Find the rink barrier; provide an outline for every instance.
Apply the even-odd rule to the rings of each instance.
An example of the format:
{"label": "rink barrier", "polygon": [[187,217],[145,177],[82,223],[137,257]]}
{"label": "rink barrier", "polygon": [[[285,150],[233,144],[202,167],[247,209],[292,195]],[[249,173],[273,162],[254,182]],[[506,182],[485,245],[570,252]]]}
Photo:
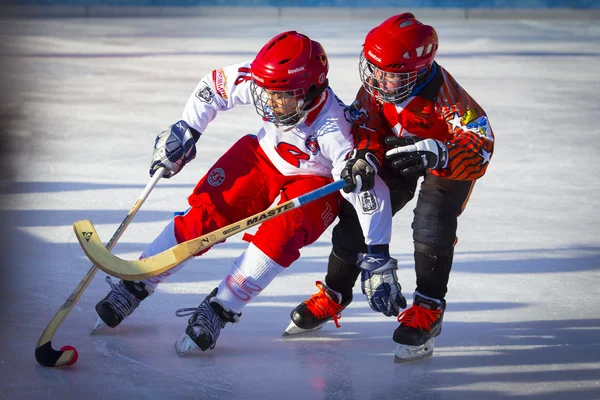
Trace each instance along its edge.
{"label": "rink barrier", "polygon": [[115,5],[68,5],[56,4],[4,5],[0,6],[0,15],[4,17],[164,17],[188,16],[266,18],[282,20],[299,17],[320,19],[385,18],[403,11],[410,11],[418,14],[419,18],[463,19],[467,20],[476,19],[544,19],[591,20],[600,19],[600,0],[588,8],[447,8],[418,8],[406,6],[391,8],[387,7],[375,8],[353,7],[249,7],[225,6],[137,6]]}

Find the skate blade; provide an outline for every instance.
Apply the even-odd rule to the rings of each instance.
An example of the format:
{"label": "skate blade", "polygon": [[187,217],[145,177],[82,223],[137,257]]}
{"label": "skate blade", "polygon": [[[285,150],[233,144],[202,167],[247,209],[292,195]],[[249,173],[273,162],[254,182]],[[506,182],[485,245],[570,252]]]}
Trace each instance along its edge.
{"label": "skate blade", "polygon": [[195,350],[200,350],[198,346],[194,342],[185,332],[180,338],[174,345],[176,351],[179,356],[183,356],[188,353]]}
{"label": "skate blade", "polygon": [[432,338],[424,344],[419,346],[413,346],[398,344],[394,352],[395,357],[394,359],[394,363],[404,363],[424,359],[432,356],[435,344],[435,340]]}
{"label": "skate blade", "polygon": [[99,317],[97,317],[97,319],[90,333],[88,334],[92,335],[99,331],[103,329],[108,326],[104,323],[104,321]]}
{"label": "skate blade", "polygon": [[287,327],[285,331],[282,335],[282,337],[287,337],[294,336],[300,334],[311,332],[318,330],[322,328],[324,324],[322,324],[314,328],[310,329],[305,329],[297,327],[294,322],[290,322],[289,326]]}

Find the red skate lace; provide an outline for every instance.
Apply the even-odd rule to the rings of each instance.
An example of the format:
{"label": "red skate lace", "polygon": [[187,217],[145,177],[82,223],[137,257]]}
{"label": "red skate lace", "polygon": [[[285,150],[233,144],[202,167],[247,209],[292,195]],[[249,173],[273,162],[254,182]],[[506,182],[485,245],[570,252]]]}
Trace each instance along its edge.
{"label": "red skate lace", "polygon": [[408,326],[413,327],[420,330],[430,330],[433,323],[438,320],[442,312],[441,310],[430,310],[425,308],[418,305],[413,305],[408,309],[402,312],[398,317],[398,322],[402,323],[404,326]]}
{"label": "red skate lace", "polygon": [[337,328],[340,328],[338,321],[341,317],[341,313],[343,306],[337,303],[326,295],[326,290],[325,286],[321,281],[317,281],[315,285],[319,288],[319,292],[312,295],[311,298],[306,301],[307,308],[317,317],[321,319],[332,317]]}

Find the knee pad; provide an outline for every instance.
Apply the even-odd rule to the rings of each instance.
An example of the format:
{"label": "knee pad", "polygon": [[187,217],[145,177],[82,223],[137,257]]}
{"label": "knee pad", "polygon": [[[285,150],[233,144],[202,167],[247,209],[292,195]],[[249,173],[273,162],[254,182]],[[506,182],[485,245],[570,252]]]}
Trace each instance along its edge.
{"label": "knee pad", "polygon": [[433,248],[452,248],[456,240],[457,222],[457,216],[443,211],[437,210],[432,207],[416,207],[414,215],[414,219],[412,225],[414,242],[430,246]]}

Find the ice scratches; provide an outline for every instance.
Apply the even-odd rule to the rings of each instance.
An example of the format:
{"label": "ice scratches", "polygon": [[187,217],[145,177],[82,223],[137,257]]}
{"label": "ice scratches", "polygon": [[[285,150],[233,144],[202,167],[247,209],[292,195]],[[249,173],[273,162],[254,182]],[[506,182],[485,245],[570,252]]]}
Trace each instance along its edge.
{"label": "ice scratches", "polygon": [[226,389],[218,386],[212,385],[199,381],[173,374],[163,369],[157,368],[145,363],[141,362],[116,351],[108,348],[106,340],[100,340],[95,343],[95,345],[97,352],[103,355],[111,358],[116,357],[120,359],[155,371],[167,376],[182,380],[190,383],[197,384],[212,389],[234,394],[240,394],[236,391]]}
{"label": "ice scratches", "polygon": [[285,342],[288,341],[298,341],[319,342],[336,342],[353,340],[349,338],[340,338],[325,336],[310,336],[306,335],[316,331],[310,331],[300,334],[296,334],[280,337],[282,338],[272,339],[275,341]]}

